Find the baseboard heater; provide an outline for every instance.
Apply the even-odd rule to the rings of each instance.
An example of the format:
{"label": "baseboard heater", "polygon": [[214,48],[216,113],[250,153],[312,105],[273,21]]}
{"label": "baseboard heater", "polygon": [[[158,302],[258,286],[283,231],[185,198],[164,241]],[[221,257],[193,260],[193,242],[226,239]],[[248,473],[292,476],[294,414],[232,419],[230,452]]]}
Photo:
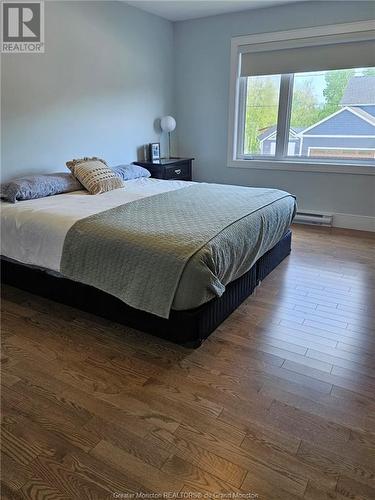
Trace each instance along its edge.
{"label": "baseboard heater", "polygon": [[333,215],[329,214],[318,213],[306,212],[301,212],[297,211],[294,221],[295,223],[306,224],[325,226],[332,227]]}

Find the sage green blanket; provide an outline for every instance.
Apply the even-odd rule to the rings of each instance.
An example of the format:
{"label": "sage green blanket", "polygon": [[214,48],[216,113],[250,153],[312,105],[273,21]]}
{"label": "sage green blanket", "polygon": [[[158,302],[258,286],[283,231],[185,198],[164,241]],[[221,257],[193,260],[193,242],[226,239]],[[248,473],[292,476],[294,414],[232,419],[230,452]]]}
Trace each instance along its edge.
{"label": "sage green blanket", "polygon": [[69,231],[65,239],[61,263],[61,272],[66,277],[93,286],[117,297],[132,307],[167,318],[173,304],[179,309],[195,307],[214,296],[223,294],[226,284],[247,271],[259,257],[275,244],[284,234],[292,220],[295,202],[293,197],[284,191],[211,184],[195,184],[184,188],[140,199],[91,216],[76,222]]}

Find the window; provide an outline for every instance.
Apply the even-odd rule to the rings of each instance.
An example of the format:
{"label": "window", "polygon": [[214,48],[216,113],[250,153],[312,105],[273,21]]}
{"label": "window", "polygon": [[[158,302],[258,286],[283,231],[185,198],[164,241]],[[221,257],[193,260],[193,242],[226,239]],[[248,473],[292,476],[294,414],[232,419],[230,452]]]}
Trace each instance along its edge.
{"label": "window", "polygon": [[344,25],[325,26],[289,32],[269,33],[239,37],[232,40],[231,63],[232,72],[231,81],[228,161],[230,166],[252,166],[256,168],[282,168],[321,171],[319,165],[324,167],[325,171],[343,171],[342,166],[356,167],[357,173],[375,173],[375,57],[374,34],[371,30],[371,23],[361,22]]}
{"label": "window", "polygon": [[[375,158],[375,68],[352,68],[341,70],[308,72],[283,75],[272,75],[241,77],[242,99],[239,104],[242,109],[239,120],[244,123],[239,135],[239,153],[243,159],[262,158],[327,159],[337,161],[344,161],[348,160],[373,162]],[[287,88],[286,93],[290,95],[283,118],[284,122],[280,123],[280,90],[282,81]],[[289,134],[278,134],[278,130],[289,130]]]}
{"label": "window", "polygon": [[[269,149],[275,149],[276,141],[277,123],[279,100],[280,76],[257,76],[246,78],[245,76],[243,84],[245,89],[244,119],[243,152],[246,155],[262,155],[270,153]],[[264,136],[267,140],[267,151],[263,150],[261,139]]]}

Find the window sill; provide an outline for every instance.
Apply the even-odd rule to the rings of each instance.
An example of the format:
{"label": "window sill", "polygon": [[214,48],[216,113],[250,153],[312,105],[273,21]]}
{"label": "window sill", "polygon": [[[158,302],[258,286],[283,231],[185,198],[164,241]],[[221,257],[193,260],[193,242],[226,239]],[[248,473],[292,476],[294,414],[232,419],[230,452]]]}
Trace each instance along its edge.
{"label": "window sill", "polygon": [[318,162],[299,162],[291,160],[266,160],[258,159],[254,160],[242,159],[237,159],[235,160],[228,160],[228,167],[233,168],[245,168],[263,170],[272,170],[291,171],[310,172],[331,173],[365,175],[375,175],[375,166],[367,165],[349,164],[341,164]]}

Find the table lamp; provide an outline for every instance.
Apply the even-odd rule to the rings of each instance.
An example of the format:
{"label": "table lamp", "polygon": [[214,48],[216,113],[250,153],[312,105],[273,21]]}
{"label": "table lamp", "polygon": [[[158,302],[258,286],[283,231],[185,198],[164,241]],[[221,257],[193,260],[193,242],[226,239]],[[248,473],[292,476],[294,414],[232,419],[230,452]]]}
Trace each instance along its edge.
{"label": "table lamp", "polygon": [[160,123],[161,128],[164,132],[168,132],[168,158],[170,158],[171,148],[171,133],[176,127],[176,121],[173,117],[168,115],[161,118]]}

